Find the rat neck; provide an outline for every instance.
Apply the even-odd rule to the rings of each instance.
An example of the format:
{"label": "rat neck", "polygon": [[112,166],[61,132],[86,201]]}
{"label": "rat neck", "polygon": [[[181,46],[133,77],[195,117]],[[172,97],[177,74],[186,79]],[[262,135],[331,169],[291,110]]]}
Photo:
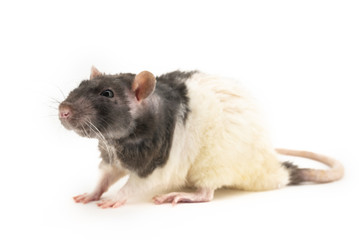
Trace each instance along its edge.
{"label": "rat neck", "polygon": [[133,125],[127,137],[118,140],[128,141],[132,142],[141,141],[144,139],[149,139],[155,137],[157,131],[161,131],[161,126],[166,126],[167,122],[164,114],[167,110],[165,105],[161,103],[156,93],[154,93],[148,98],[144,100],[140,104],[136,103],[136,105],[131,107],[130,111],[133,118]]}
{"label": "rat neck", "polygon": [[159,104],[155,107],[153,106],[145,107],[146,111],[143,111],[134,119],[135,125],[131,132],[127,137],[121,138],[116,140],[114,146],[116,150],[117,157],[121,162],[124,167],[142,177],[148,176],[153,170],[165,164],[169,156],[175,127],[177,118],[177,108],[174,108],[167,104]]}

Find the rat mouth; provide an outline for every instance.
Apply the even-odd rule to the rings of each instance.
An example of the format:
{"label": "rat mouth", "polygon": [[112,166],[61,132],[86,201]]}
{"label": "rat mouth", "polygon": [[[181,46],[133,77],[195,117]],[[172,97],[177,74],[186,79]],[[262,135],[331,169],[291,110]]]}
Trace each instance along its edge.
{"label": "rat mouth", "polygon": [[90,118],[85,114],[84,114],[82,110],[74,107],[74,104],[73,104],[69,102],[65,101],[60,104],[59,109],[59,119],[62,125],[68,130],[72,130],[74,131],[81,136],[86,137],[92,138],[96,136],[96,132],[99,132],[96,126],[92,123]]}
{"label": "rat mouth", "polygon": [[68,130],[72,130],[76,132],[78,134],[83,137],[94,138],[101,134],[97,127],[89,120],[82,120],[78,119],[75,121],[70,120],[72,119],[61,119],[60,117],[61,124]]}
{"label": "rat mouth", "polygon": [[74,129],[75,132],[79,135],[83,137],[94,138],[96,135],[92,129],[88,127],[84,126],[83,127]]}
{"label": "rat mouth", "polygon": [[93,115],[88,113],[87,108],[78,108],[72,103],[65,101],[59,105],[59,119],[64,127],[68,130],[73,130],[78,134],[83,137],[105,139],[105,138],[101,130],[99,130],[105,128],[105,124],[98,123],[97,121],[94,122],[95,119],[92,119]]}

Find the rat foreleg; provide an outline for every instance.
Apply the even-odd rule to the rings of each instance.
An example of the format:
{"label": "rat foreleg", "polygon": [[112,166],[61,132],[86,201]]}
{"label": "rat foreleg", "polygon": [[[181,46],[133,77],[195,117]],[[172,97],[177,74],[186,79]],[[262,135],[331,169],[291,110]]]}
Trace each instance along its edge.
{"label": "rat foreleg", "polygon": [[148,192],[150,190],[156,189],[157,186],[158,188],[158,184],[148,179],[143,178],[139,177],[135,174],[130,174],[128,180],[124,186],[113,196],[108,198],[106,198],[99,202],[97,205],[102,208],[116,208],[121,206],[125,204],[128,198],[135,196],[139,194]]}
{"label": "rat foreleg", "polygon": [[105,164],[101,164],[100,167],[101,174],[97,185],[94,190],[90,193],[86,193],[73,197],[74,201],[78,203],[86,203],[99,200],[103,193],[107,191],[109,187],[113,184],[119,179],[125,175],[126,175],[126,171],[117,167]]}

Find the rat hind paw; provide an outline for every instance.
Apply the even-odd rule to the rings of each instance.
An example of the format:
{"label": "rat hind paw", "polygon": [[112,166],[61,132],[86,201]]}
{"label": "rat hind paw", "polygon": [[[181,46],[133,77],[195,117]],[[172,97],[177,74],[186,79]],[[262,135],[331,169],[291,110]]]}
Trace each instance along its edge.
{"label": "rat hind paw", "polygon": [[126,202],[126,200],[115,200],[109,199],[105,199],[101,201],[102,202],[97,203],[97,207],[98,205],[99,207],[104,209],[107,208],[117,208],[125,204]]}
{"label": "rat hind paw", "polygon": [[92,201],[96,201],[100,199],[100,195],[96,194],[89,194],[85,193],[74,197],[73,198],[76,203],[84,203],[84,204],[88,203]]}
{"label": "rat hind paw", "polygon": [[174,192],[167,194],[156,196],[153,199],[154,203],[157,204],[172,203],[172,205],[176,205],[178,203],[191,203],[208,202],[212,200],[213,198],[214,190],[202,189],[198,191],[193,193],[181,192]]}

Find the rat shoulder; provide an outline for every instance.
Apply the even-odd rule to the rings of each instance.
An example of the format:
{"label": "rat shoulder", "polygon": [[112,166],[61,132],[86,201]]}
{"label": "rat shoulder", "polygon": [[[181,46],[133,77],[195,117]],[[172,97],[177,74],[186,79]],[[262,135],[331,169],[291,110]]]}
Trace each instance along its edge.
{"label": "rat shoulder", "polygon": [[191,79],[192,78],[194,74],[198,73],[198,71],[182,71],[176,70],[178,71],[169,72],[156,77],[157,83],[156,90],[157,94],[170,101],[178,102],[185,102],[185,105],[188,101],[188,91],[187,80]]}
{"label": "rat shoulder", "polygon": [[198,73],[200,72],[196,70],[190,71],[183,71],[177,70],[175,71],[169,72],[161,75],[157,77],[157,81],[162,83],[173,84],[177,84],[182,83],[193,76],[193,74]]}

